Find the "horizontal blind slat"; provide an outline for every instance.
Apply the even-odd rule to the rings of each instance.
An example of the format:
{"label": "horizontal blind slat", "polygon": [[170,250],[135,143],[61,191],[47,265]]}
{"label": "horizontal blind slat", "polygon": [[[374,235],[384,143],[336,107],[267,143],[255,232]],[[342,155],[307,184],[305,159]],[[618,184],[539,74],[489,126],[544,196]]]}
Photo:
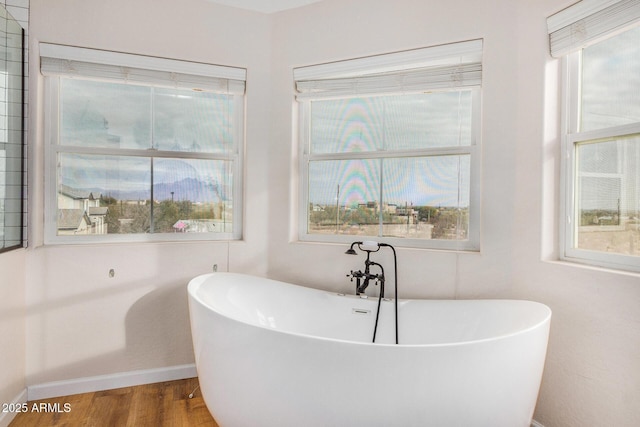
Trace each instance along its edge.
{"label": "horizontal blind slat", "polygon": [[[482,82],[482,39],[404,52],[399,52],[371,57],[295,69],[294,74],[298,100],[382,94],[425,92],[424,91],[480,86]],[[364,67],[369,63],[369,68]]]}
{"label": "horizontal blind slat", "polygon": [[610,0],[605,2],[588,0],[584,0],[547,18],[547,23],[549,36],[550,52],[553,57],[560,57],[591,44],[627,27],[640,23],[640,0]]}
{"label": "horizontal blind slat", "polygon": [[317,80],[296,82],[296,87],[299,93],[297,99],[346,96],[399,93],[408,93],[432,90],[479,86],[482,78],[482,64],[468,64],[458,67],[447,67],[381,75],[366,76],[355,78]]}
{"label": "horizontal blind slat", "polygon": [[[110,80],[119,82],[172,87],[210,91],[233,94],[244,94],[245,88],[246,70],[232,67],[226,67],[134,55],[46,44],[41,47],[41,73],[47,77],[52,75]],[[91,60],[82,60],[83,55]]]}

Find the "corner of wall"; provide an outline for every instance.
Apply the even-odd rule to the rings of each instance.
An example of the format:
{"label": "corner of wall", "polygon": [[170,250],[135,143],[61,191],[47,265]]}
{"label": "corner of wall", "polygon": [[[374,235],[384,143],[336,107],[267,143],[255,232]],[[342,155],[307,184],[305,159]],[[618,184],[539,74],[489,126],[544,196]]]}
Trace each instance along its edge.
{"label": "corner of wall", "polygon": [[[26,333],[25,280],[26,272],[25,265],[26,251],[22,249],[18,249],[0,254],[0,404],[22,403],[25,396],[25,373],[26,347],[25,343]],[[0,427],[12,419],[11,414],[0,413]]]}

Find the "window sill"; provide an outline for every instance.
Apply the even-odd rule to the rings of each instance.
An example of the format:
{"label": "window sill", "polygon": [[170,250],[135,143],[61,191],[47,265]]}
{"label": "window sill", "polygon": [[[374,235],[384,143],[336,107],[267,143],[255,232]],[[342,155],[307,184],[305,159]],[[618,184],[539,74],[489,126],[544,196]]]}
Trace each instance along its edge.
{"label": "window sill", "polygon": [[610,267],[595,265],[586,261],[567,259],[550,259],[546,260],[543,260],[543,262],[554,265],[570,268],[575,268],[583,270],[588,270],[596,272],[636,278],[640,278],[640,272],[630,270],[618,269]]}
{"label": "window sill", "polygon": [[400,250],[415,250],[419,251],[443,253],[462,254],[481,254],[480,248],[469,249],[463,248],[441,247],[428,247],[418,241],[411,242],[405,239],[398,239],[383,237],[382,238],[369,236],[340,236],[340,239],[318,239],[301,237],[290,241],[289,244],[300,245],[306,245],[347,246],[356,241],[372,241],[389,244]]}

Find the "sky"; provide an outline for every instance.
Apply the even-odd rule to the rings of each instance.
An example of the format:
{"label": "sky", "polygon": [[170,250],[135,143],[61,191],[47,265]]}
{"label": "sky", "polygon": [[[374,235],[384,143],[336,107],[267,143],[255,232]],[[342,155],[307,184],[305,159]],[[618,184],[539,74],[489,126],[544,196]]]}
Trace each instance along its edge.
{"label": "sky", "polygon": [[[470,160],[468,155],[374,160],[313,160],[314,155],[402,150],[414,150],[466,146],[472,143],[472,98],[469,90],[408,95],[312,101],[311,136],[307,151],[311,157],[308,186],[310,203],[349,205],[384,199],[383,203],[466,207],[469,202]],[[176,150],[212,153],[230,153],[234,148],[232,138],[233,104],[225,95],[71,79],[63,79],[61,108],[62,114],[61,143],[117,148]],[[585,49],[582,67],[582,131],[640,121],[640,26],[633,30]],[[582,182],[583,209],[610,207],[618,188],[624,187],[626,192],[623,196],[630,203],[638,203],[638,159],[620,163],[621,153],[637,153],[638,140],[631,140],[613,149],[609,146],[579,148],[582,173],[602,172],[614,162],[617,174],[625,173],[630,179],[613,187],[610,179],[589,177]],[[77,188],[93,188],[107,185],[116,163],[95,157],[67,155],[63,162],[62,183]],[[178,161],[165,168],[158,167],[154,176],[156,182],[173,182],[187,177],[210,182],[220,182],[230,178],[227,172],[216,171],[217,165]],[[127,158],[118,160],[120,189],[149,188],[150,162],[142,158]]]}
{"label": "sky", "polygon": [[[471,146],[472,141],[471,117],[472,111],[472,93],[468,90],[316,101],[311,102],[311,136],[308,150],[312,160],[314,154],[356,153],[430,150],[434,148]],[[469,202],[470,155],[433,156],[428,158],[423,152],[423,157],[399,157],[386,159],[334,160],[311,161],[309,168],[309,199],[312,204],[336,204],[336,199],[340,207],[375,201],[399,205],[403,204],[466,207]]]}
{"label": "sky", "polygon": [[[60,144],[112,149],[163,150],[170,151],[197,152],[211,154],[230,154],[235,149],[231,130],[234,104],[227,96],[206,92],[197,92],[189,90],[118,84],[78,79],[61,79],[61,109],[62,123],[60,134]],[[151,185],[151,159],[146,157],[128,157],[117,155],[100,155],[60,153],[59,183],[78,189],[98,190],[106,194],[126,193],[149,194]],[[229,189],[232,170],[228,161],[168,158],[156,158],[154,162],[153,184],[170,184],[190,180],[218,186],[223,193]],[[193,194],[183,194],[181,199],[188,199],[198,192],[194,186]]]}
{"label": "sky", "polygon": [[[195,151],[211,153],[225,153],[233,149],[231,126],[233,106],[225,96],[215,94],[73,79],[62,79],[61,102],[62,121],[60,144],[113,148],[148,149]],[[313,153],[354,152],[384,150],[411,150],[452,146],[467,146],[471,144],[471,91],[465,90],[457,92],[440,92],[402,96],[390,96],[313,102],[313,134],[310,148]],[[380,199],[380,178],[383,177],[383,198],[385,203],[445,206],[468,206],[469,156],[442,156],[429,158],[316,162],[311,165],[310,200],[317,203],[335,203],[338,184],[341,188],[340,204],[351,205]],[[100,189],[105,193],[148,192],[150,185],[150,162],[147,158],[62,154],[59,174],[62,184],[81,189]],[[188,178],[229,185],[229,167],[221,168],[212,163],[181,160],[155,161],[154,182],[169,183]]]}
{"label": "sky", "polygon": [[[580,131],[588,131],[640,122],[640,26],[614,37],[607,39],[584,49],[582,57],[582,93]],[[619,204],[624,216],[627,210],[638,212],[640,201],[640,134],[634,136],[615,139],[609,139],[595,143],[580,144],[577,151],[578,167],[582,177],[578,180],[579,210],[617,210]]]}
{"label": "sky", "polygon": [[640,122],[640,46],[640,25],[636,28],[588,47],[583,51],[582,74],[582,119],[581,130],[590,130],[636,122]]}

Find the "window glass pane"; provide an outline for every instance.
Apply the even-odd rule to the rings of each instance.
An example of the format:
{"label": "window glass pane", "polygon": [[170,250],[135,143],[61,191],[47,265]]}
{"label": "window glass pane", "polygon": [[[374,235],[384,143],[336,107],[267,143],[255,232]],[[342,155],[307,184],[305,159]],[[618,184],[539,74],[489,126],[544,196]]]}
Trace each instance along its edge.
{"label": "window glass pane", "polygon": [[151,87],[75,79],[61,78],[61,95],[60,105],[61,111],[60,144],[91,147],[145,149],[151,148]]}
{"label": "window glass pane", "polygon": [[7,12],[4,7],[0,6],[0,252],[23,245],[23,208],[24,204],[23,169],[23,100],[23,82],[22,67],[23,63],[22,28]]}
{"label": "window glass pane", "polygon": [[22,208],[23,204],[22,169],[22,149],[19,141],[9,141],[8,143],[0,142],[0,249],[7,248],[21,244],[22,230]]}
{"label": "window glass pane", "polygon": [[620,172],[620,161],[622,160],[619,154],[619,142],[614,140],[602,141],[604,142],[578,144],[578,169],[581,174],[590,173],[595,173],[616,174]]}
{"label": "window glass pane", "polygon": [[311,101],[311,153],[338,153],[383,150],[410,150],[454,146],[471,146],[471,119],[472,101],[471,90],[388,96]]}
{"label": "window glass pane", "polygon": [[233,198],[232,180],[233,166],[231,161],[213,160],[169,159],[154,159],[154,207],[153,214],[154,232],[165,233],[174,232],[190,233],[197,232],[222,233],[231,233],[233,222]]}
{"label": "window glass pane", "polygon": [[160,150],[215,153],[231,153],[234,149],[232,122],[234,116],[232,96],[212,93],[178,89],[154,88],[154,147]]}
{"label": "window glass pane", "polygon": [[313,234],[358,234],[375,236],[379,235],[379,218],[380,160],[345,160],[343,161],[315,161],[309,162],[308,233]]}
{"label": "window glass pane", "polygon": [[576,210],[577,236],[575,244],[582,249],[629,255],[640,256],[640,134],[613,140],[577,144],[576,151],[578,170],[576,185]]}
{"label": "window glass pane", "polygon": [[[153,81],[120,80],[124,75],[118,74],[114,80],[101,81],[92,79],[92,70],[84,69],[77,75],[47,75],[52,90],[48,91],[52,115],[45,120],[52,121],[50,137],[51,155],[46,154],[51,170],[48,201],[56,206],[46,222],[45,242],[99,241],[190,240],[239,238],[241,234],[241,215],[233,216],[241,202],[236,193],[241,193],[237,172],[241,166],[237,140],[242,128],[244,95],[239,91],[239,82],[232,88],[233,94],[215,93],[205,90],[153,85]],[[224,91],[222,79],[197,75],[186,78],[212,88],[217,84]],[[104,237],[75,239],[54,237],[72,235],[105,235]],[[98,74],[107,77],[108,68],[100,67]],[[138,235],[147,233],[163,235],[150,238]],[[153,70],[145,70],[151,78],[157,75]],[[106,237],[110,234],[131,235]]]}
{"label": "window glass pane", "polygon": [[145,233],[151,231],[151,159],[119,156],[87,155],[60,153],[59,160],[57,195],[57,235],[110,234]]}
{"label": "window glass pane", "polygon": [[374,151],[378,149],[383,137],[383,125],[384,103],[382,97],[372,97],[368,98],[357,98],[315,101],[311,101],[311,153],[336,153]]}
{"label": "window glass pane", "polygon": [[640,121],[640,27],[638,27],[583,49],[582,60],[581,131],[599,129],[632,123]]}
{"label": "window glass pane", "polygon": [[472,100],[471,91],[450,91],[388,97],[385,101],[385,150],[406,150],[455,146],[471,146],[471,116]]}
{"label": "window glass pane", "polygon": [[470,155],[459,156],[449,156],[385,159],[383,171],[383,232],[384,236],[428,239],[467,240],[469,221]]}
{"label": "window glass pane", "polygon": [[427,239],[467,240],[469,219],[470,155],[465,155],[412,158],[392,158],[368,160],[310,161],[308,228],[309,234],[342,234]]}
{"label": "window glass pane", "polygon": [[219,160],[148,158],[60,153],[60,160],[57,203],[58,208],[57,225],[57,235],[152,233],[231,233],[233,229],[232,162]]}

